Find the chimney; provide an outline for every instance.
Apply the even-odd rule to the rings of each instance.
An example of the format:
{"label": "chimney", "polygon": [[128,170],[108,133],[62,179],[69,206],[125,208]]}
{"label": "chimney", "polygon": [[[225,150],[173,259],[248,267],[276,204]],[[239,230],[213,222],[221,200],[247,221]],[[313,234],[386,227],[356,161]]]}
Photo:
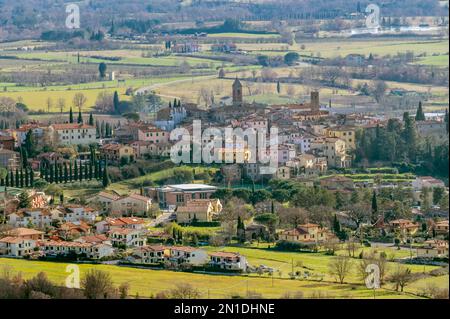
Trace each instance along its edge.
{"label": "chimney", "polygon": [[320,110],[319,97],[319,92],[317,91],[311,91],[311,102],[310,100],[311,111],[318,111]]}

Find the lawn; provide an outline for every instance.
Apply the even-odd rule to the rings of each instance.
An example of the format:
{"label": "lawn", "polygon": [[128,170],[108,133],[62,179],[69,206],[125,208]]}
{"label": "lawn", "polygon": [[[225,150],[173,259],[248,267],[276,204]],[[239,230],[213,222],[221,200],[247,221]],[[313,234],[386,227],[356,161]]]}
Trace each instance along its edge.
{"label": "lawn", "polygon": [[446,55],[429,56],[422,58],[421,58],[415,63],[417,64],[434,66],[443,67],[448,67],[449,65],[449,56],[448,54]]}
{"label": "lawn", "polygon": [[[189,283],[200,291],[202,298],[229,298],[233,295],[245,296],[249,292],[259,293],[265,298],[280,298],[287,293],[294,294],[301,291],[305,297],[319,296],[333,298],[373,298],[373,291],[368,289],[361,285],[346,284],[342,285],[330,282],[304,281],[275,278],[252,276],[254,277],[215,275],[158,270],[140,269],[110,265],[102,265],[80,264],[81,278],[86,271],[94,268],[110,273],[116,285],[127,282],[130,286],[130,295],[138,294],[142,297],[149,297],[159,292],[175,288],[177,283]],[[46,272],[51,281],[63,285],[67,276],[66,269],[67,263],[31,261],[1,258],[0,266],[12,267],[13,271],[22,273],[25,278],[29,278],[42,271]],[[377,298],[410,298],[415,296],[407,295],[401,295],[389,290],[381,289],[376,292]]]}
{"label": "lawn", "polygon": [[125,95],[127,88],[131,87],[135,88],[152,85],[160,83],[166,83],[183,79],[184,78],[180,76],[176,77],[172,77],[145,79],[134,79],[119,83],[118,81],[102,81],[82,84],[62,86],[34,87],[7,86],[7,91],[0,92],[0,96],[10,97],[16,100],[22,99],[31,111],[43,111],[47,112],[47,99],[52,98],[53,105],[49,112],[57,113],[61,110],[57,107],[56,103],[59,98],[63,98],[66,105],[62,112],[67,112],[71,106],[73,98],[76,93],[82,93],[86,96],[87,100],[83,111],[91,110],[95,103],[99,93],[105,91],[112,93],[117,90],[121,100],[131,100],[130,96]]}
{"label": "lawn", "polygon": [[269,38],[278,38],[281,36],[278,34],[266,34],[246,33],[210,33],[209,32],[208,37],[217,38],[242,38],[246,39]]}
{"label": "lawn", "polygon": [[151,181],[157,183],[170,177],[174,176],[174,170],[177,168],[188,168],[193,170],[195,169],[196,174],[211,170],[215,171],[217,169],[203,166],[178,166],[178,167],[161,170],[156,172],[147,174],[139,177],[118,182],[112,184],[108,186],[107,190],[113,190],[121,194],[129,193],[132,190],[136,190],[143,182],[147,181]]}

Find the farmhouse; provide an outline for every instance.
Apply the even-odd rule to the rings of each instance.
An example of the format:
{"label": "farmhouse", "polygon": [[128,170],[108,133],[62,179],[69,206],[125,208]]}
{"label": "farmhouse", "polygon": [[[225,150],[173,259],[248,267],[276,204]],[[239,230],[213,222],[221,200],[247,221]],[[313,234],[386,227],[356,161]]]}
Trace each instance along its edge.
{"label": "farmhouse", "polygon": [[64,124],[54,124],[49,127],[51,132],[56,135],[58,143],[64,145],[87,145],[91,144],[98,143],[98,140],[96,134],[96,127],[85,124],[71,123],[66,123]]}
{"label": "farmhouse", "polygon": [[208,256],[206,252],[200,249],[194,247],[182,246],[173,246],[169,248],[169,261],[176,265],[186,264],[193,265],[202,265],[207,262]]}
{"label": "farmhouse", "polygon": [[327,228],[322,228],[320,225],[308,223],[308,224],[299,225],[299,226],[291,230],[282,231],[279,235],[279,239],[285,241],[302,243],[303,244],[315,244],[336,238]]}
{"label": "farmhouse", "polygon": [[23,257],[31,254],[34,249],[36,245],[36,241],[32,239],[24,239],[26,238],[8,236],[0,239],[0,255],[3,255],[15,257]]}
{"label": "farmhouse", "polygon": [[187,202],[186,205],[177,207],[176,212],[176,219],[178,223],[205,222],[212,222],[214,215],[219,214],[222,209],[222,205],[219,199],[195,199]]}
{"label": "farmhouse", "polygon": [[246,258],[238,253],[228,252],[214,252],[209,254],[210,258],[209,265],[214,268],[217,268],[229,270],[235,270],[246,271],[248,264]]}

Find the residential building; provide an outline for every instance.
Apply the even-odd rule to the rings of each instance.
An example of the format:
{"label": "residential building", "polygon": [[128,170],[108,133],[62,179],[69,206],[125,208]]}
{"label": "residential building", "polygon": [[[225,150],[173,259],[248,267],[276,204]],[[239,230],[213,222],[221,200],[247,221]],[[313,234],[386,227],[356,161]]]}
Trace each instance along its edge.
{"label": "residential building", "polygon": [[421,246],[417,247],[417,257],[422,258],[438,258],[447,257],[448,259],[449,253],[449,246],[448,241],[440,240],[429,240],[424,242]]}
{"label": "residential building", "polygon": [[122,229],[120,228],[138,230],[144,232],[145,230],[144,226],[145,222],[143,219],[134,217],[122,217],[120,218],[107,218],[104,220],[96,223],[95,226],[97,233],[104,234],[111,230],[116,229]]}
{"label": "residential building", "polygon": [[55,256],[59,255],[66,256],[71,254],[84,256],[88,258],[95,259],[99,259],[110,256],[114,255],[114,249],[111,245],[100,243],[101,244],[93,243],[72,242],[62,241],[45,241],[39,243],[40,248],[43,253],[48,256]]}
{"label": "residential building", "polygon": [[129,194],[131,195],[121,197],[113,201],[112,202],[111,210],[112,214],[124,216],[146,216],[150,210],[152,205],[152,199],[148,197],[137,194]]}
{"label": "residential building", "polygon": [[197,266],[207,264],[208,256],[206,252],[198,248],[185,246],[173,246],[169,248],[169,261],[176,265],[181,265],[183,264]]}
{"label": "residential building", "polygon": [[82,145],[97,144],[99,141],[96,135],[96,130],[95,126],[91,126],[86,124],[72,123],[67,123],[63,124],[52,124],[49,129],[56,135],[57,139],[57,143],[64,145]]}
{"label": "residential building", "polygon": [[27,227],[31,226],[40,228],[44,228],[50,226],[52,221],[52,217],[49,210],[46,208],[37,208],[33,209],[22,209],[7,215],[7,222],[14,227]]}
{"label": "residential building", "polygon": [[9,236],[0,239],[0,255],[4,255],[14,257],[23,257],[31,254],[36,246],[36,240],[19,237],[15,237]]}
{"label": "residential building", "polygon": [[145,245],[146,241],[142,236],[142,231],[136,229],[124,228],[113,228],[108,232],[109,238],[111,242],[114,247],[123,247],[127,248],[132,247],[140,247]]}
{"label": "residential building", "polygon": [[2,167],[8,170],[13,171],[19,168],[20,162],[20,158],[19,153],[6,149],[0,147],[0,167]]}
{"label": "residential building", "polygon": [[311,150],[314,155],[327,158],[328,167],[341,168],[351,167],[351,157],[347,153],[347,149],[345,141],[338,138],[317,138],[312,142],[311,146]]}
{"label": "residential building", "polygon": [[162,264],[165,260],[165,251],[169,249],[164,246],[158,245],[147,246],[139,247],[134,249],[132,255],[129,259],[131,262],[139,264]]}
{"label": "residential building", "polygon": [[186,204],[189,200],[198,199],[209,199],[211,195],[218,189],[214,186],[202,184],[176,184],[174,185],[167,185],[162,187],[156,188],[147,188],[146,190],[148,194],[151,198],[156,200],[159,204],[161,208],[167,208],[171,207],[174,208],[177,206],[182,206]]}
{"label": "residential building", "polygon": [[293,229],[284,231],[279,234],[279,240],[292,242],[296,242],[307,245],[311,245],[335,239],[335,236],[326,228],[321,227],[320,225],[308,223],[306,224],[300,225]]}
{"label": "residential building", "polygon": [[219,199],[193,199],[188,201],[185,205],[178,206],[176,210],[176,219],[178,223],[183,224],[194,222],[209,222],[213,221],[213,217],[221,212],[222,208],[222,205]]}
{"label": "residential building", "polygon": [[412,183],[414,190],[419,191],[423,189],[424,188],[429,188],[431,189],[436,187],[440,187],[445,188],[445,186],[444,182],[438,179],[434,178],[430,176],[417,176],[415,180]]}
{"label": "residential building", "polygon": [[13,136],[4,135],[0,135],[0,149],[3,149],[13,151],[15,146],[15,140]]}
{"label": "residential building", "polygon": [[135,160],[134,148],[130,146],[121,144],[106,144],[100,147],[100,154],[108,163],[117,165],[120,164],[122,160],[125,160],[127,163]]}
{"label": "residential building", "polygon": [[97,203],[101,205],[103,209],[103,212],[111,212],[113,203],[114,202],[120,198],[120,196],[116,194],[107,193],[102,191],[93,197],[89,198],[88,201],[90,203]]}
{"label": "residential building", "polygon": [[213,252],[209,254],[210,256],[209,266],[213,268],[217,268],[227,270],[231,270],[246,271],[248,264],[246,258],[238,253],[230,252]]}
{"label": "residential building", "polygon": [[346,145],[346,147],[350,149],[351,150],[355,150],[356,148],[356,129],[355,127],[347,126],[333,126],[335,127],[330,127],[326,129],[327,135],[328,137],[332,137],[341,139],[341,140],[345,141]]}

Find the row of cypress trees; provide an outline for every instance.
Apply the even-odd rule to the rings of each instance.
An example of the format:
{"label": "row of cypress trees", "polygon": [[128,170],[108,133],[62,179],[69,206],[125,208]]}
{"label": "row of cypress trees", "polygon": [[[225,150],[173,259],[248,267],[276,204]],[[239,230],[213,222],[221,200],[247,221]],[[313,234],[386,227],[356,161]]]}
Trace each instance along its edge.
{"label": "row of cypress trees", "polygon": [[13,187],[19,188],[32,187],[34,182],[34,174],[32,169],[28,167],[24,167],[26,168],[22,168],[14,170],[10,170],[6,176],[0,180],[0,186]]}

